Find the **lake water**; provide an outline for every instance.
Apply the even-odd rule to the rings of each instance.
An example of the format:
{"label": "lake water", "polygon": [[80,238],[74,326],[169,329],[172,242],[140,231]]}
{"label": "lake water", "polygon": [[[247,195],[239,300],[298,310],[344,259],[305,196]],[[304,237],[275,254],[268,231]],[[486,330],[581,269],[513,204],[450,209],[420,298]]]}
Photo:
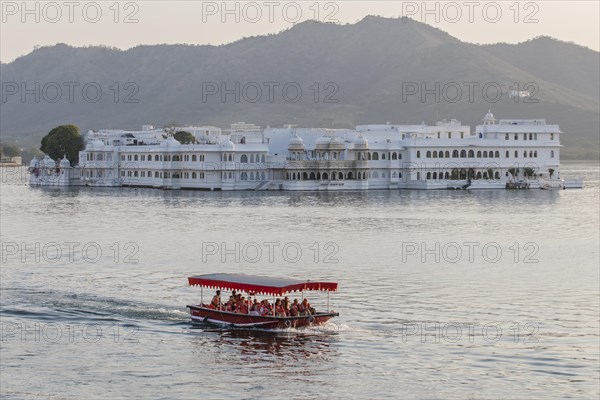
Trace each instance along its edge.
{"label": "lake water", "polygon": [[[599,394],[599,169],[597,163],[563,163],[562,176],[585,178],[584,190],[548,191],[381,191],[334,193],[300,193],[206,192],[85,188],[59,189],[27,187],[19,174],[3,171],[1,193],[2,268],[1,273],[1,396],[20,399],[147,398],[273,399],[292,395],[307,398],[451,398],[504,399],[597,398]],[[187,286],[188,275],[222,271],[339,281],[339,291],[331,296],[332,306],[341,316],[320,329],[270,334],[191,328],[185,305],[199,302],[201,289]],[[325,307],[326,295],[311,292],[309,299],[320,308]]]}

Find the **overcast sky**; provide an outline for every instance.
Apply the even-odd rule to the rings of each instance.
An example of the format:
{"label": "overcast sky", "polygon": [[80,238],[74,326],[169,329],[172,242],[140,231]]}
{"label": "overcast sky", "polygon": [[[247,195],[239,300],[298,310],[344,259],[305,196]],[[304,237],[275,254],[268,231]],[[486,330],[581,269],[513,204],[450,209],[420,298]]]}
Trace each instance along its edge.
{"label": "overcast sky", "polygon": [[302,20],[315,19],[325,22],[353,23],[368,15],[379,15],[389,17],[407,16],[440,28],[465,41],[477,43],[490,43],[501,42],[516,43],[541,35],[545,35],[576,43],[596,50],[600,49],[600,9],[598,0],[582,1],[458,1],[454,2],[416,1],[283,1],[232,1],[225,3],[221,1],[95,1],[29,1],[24,8],[22,2],[1,0],[0,57],[1,62],[9,62],[32,51],[34,46],[66,43],[74,46],[103,45],[125,49],[141,44],[179,43],[198,44],[223,44],[245,37],[279,32]]}

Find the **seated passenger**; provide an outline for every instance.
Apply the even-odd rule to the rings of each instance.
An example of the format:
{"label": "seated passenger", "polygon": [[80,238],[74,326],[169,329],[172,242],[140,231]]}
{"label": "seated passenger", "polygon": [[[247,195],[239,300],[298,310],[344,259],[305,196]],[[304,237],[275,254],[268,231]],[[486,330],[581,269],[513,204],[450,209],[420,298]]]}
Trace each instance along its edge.
{"label": "seated passenger", "polygon": [[275,315],[279,317],[285,317],[286,315],[285,308],[284,310],[283,304],[280,298],[277,298],[276,302],[275,303]]}
{"label": "seated passenger", "polygon": [[238,312],[242,314],[248,314],[248,307],[247,302],[246,302],[244,297],[241,297],[241,301],[239,304],[237,311]]}
{"label": "seated passenger", "polygon": [[261,305],[259,310],[259,314],[263,316],[266,315],[270,314],[271,312],[270,308],[271,308],[269,303],[268,302],[266,299],[261,302]]}
{"label": "seated passenger", "polygon": [[298,299],[294,299],[294,300],[290,308],[290,315],[293,316],[298,316],[300,315],[300,311],[299,307],[300,305],[298,301]]}
{"label": "seated passenger", "polygon": [[251,304],[249,312],[250,315],[260,315],[259,311],[260,307],[260,304],[256,298],[255,298],[253,303]]}
{"label": "seated passenger", "polygon": [[310,304],[306,298],[302,301],[301,307],[304,313],[304,315],[308,315],[315,314],[316,312],[316,311]]}
{"label": "seated passenger", "polygon": [[217,290],[215,296],[214,295],[210,304],[210,308],[217,309],[221,309],[221,299],[220,294],[221,294],[220,290]]}

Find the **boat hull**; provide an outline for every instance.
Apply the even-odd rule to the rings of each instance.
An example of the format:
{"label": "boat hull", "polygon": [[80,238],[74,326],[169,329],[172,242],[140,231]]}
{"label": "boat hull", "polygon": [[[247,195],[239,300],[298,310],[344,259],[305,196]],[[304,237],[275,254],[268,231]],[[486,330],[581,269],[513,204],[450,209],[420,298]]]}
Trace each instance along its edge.
{"label": "boat hull", "polygon": [[318,313],[314,315],[291,317],[261,316],[235,313],[207,308],[200,306],[188,305],[187,307],[190,311],[191,318],[193,323],[209,323],[228,326],[234,328],[280,329],[297,328],[303,328],[313,326],[322,325],[332,318],[339,315],[338,313],[328,312],[330,313]]}

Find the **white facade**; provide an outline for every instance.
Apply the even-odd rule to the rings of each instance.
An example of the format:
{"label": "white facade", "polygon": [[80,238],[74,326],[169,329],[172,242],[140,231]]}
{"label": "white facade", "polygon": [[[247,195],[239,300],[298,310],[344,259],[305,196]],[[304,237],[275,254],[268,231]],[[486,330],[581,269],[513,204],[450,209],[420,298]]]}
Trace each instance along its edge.
{"label": "white facade", "polygon": [[[237,123],[224,132],[215,127],[183,127],[175,129],[191,132],[197,140],[197,144],[181,144],[171,136],[150,126],[139,132],[110,130],[88,133],[88,144],[79,156],[79,165],[70,169],[67,185],[152,187],[169,189],[238,190],[345,190],[414,188],[419,189],[445,189],[449,188],[496,189],[518,184],[534,188],[559,179],[560,131],[558,125],[546,124],[545,120],[496,120],[489,111],[481,125],[476,126],[475,131],[455,120],[438,122],[435,126],[386,124],[380,125],[362,125],[352,129],[290,128],[261,128],[251,124]],[[41,168],[32,162],[32,184],[45,185]]]}

